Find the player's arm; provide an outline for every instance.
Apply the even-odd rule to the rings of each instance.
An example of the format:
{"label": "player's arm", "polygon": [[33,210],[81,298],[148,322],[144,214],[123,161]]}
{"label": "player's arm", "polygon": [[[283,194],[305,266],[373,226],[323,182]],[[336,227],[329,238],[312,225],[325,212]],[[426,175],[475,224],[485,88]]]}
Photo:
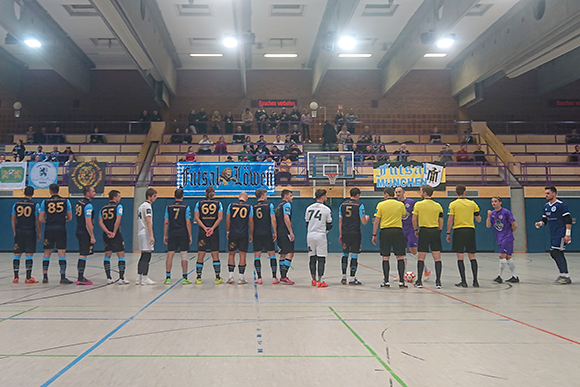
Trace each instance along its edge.
{"label": "player's arm", "polygon": [[12,214],[11,219],[13,231],[14,237],[16,233],[16,223],[17,219],[15,211],[15,203],[12,208]]}
{"label": "player's arm", "polygon": [[189,205],[186,209],[186,228],[188,232],[189,239],[189,243],[191,246],[192,240],[192,234],[191,215],[191,211]]}
{"label": "player's arm", "polygon": [[572,218],[570,214],[566,208],[566,212],[563,214],[562,218],[565,224],[566,230],[564,239],[565,243],[571,243],[571,236]]}
{"label": "player's arm", "polygon": [[326,230],[327,232],[331,230],[333,228],[332,217],[331,213],[329,211],[328,213],[326,223]]}
{"label": "player's arm", "polygon": [[45,201],[43,200],[40,207],[39,212],[39,220],[41,223],[45,223],[46,222],[45,213]]}
{"label": "player's arm", "polygon": [[273,241],[276,241],[277,237],[277,222],[275,214],[273,209],[273,205],[271,203],[271,209],[270,213],[271,223],[273,231],[272,236],[273,234]]}
{"label": "player's arm", "polygon": [[40,204],[36,204],[35,209],[35,217],[37,228],[37,242],[39,242],[41,238],[41,223],[39,215]]}
{"label": "player's arm", "polygon": [[373,226],[372,241],[375,246],[377,243],[377,233],[379,226],[380,222],[380,218],[375,213],[375,217],[373,221]]}
{"label": "player's arm", "polygon": [[286,226],[289,231],[290,240],[293,241],[294,239],[294,234],[292,228],[292,223],[289,215],[288,214],[284,214],[284,222]]}
{"label": "player's arm", "polygon": [[538,228],[545,226],[547,224],[548,220],[547,216],[545,215],[546,214],[542,215],[542,220],[535,223],[535,227]]}
{"label": "player's arm", "polygon": [[414,213],[413,212],[412,219],[412,225],[414,230],[417,235],[418,232],[418,215]]}
{"label": "player's arm", "polygon": [[206,233],[208,229],[205,225],[204,225],[200,218],[199,213],[199,203],[196,203],[196,205],[194,211],[194,220]]}
{"label": "player's arm", "polygon": [[253,208],[254,207],[250,206],[250,212],[248,221],[250,234],[249,238],[249,242],[253,242],[254,223]]}
{"label": "player's arm", "polygon": [[154,244],[154,235],[152,225],[151,216],[152,218],[151,214],[147,214],[145,218],[146,227],[149,233],[151,240],[151,244]]}
{"label": "player's arm", "polygon": [[165,244],[169,243],[168,242],[168,228],[169,220],[168,213],[168,209],[166,206],[166,210],[164,216],[164,231],[163,235],[164,235],[163,239]]}
{"label": "player's arm", "polygon": [[453,225],[454,219],[454,215],[452,214],[448,214],[447,225],[447,235],[446,239],[448,243],[449,242],[451,241],[450,233],[451,235],[451,230]]}
{"label": "player's arm", "polygon": [[513,234],[517,229],[517,227],[518,227],[516,222],[514,221],[512,222],[511,223],[511,228]]}
{"label": "player's arm", "polygon": [[122,208],[120,204],[117,209],[117,213],[116,220],[114,225],[114,229],[112,232],[113,235],[116,235],[120,227],[122,215]]}
{"label": "player's arm", "polygon": [[94,226],[92,220],[92,214],[93,208],[91,204],[88,204],[85,208],[85,226],[88,233],[91,239],[91,243],[95,243],[96,241],[94,235]]}
{"label": "player's arm", "polygon": [[443,227],[443,212],[440,212],[439,214],[438,223],[438,227],[439,231],[442,231]]}
{"label": "player's arm", "polygon": [[359,216],[363,225],[365,225],[369,222],[370,218],[370,216],[365,214],[365,209],[363,204],[361,204],[359,208]]}
{"label": "player's arm", "polygon": [[72,220],[72,209],[70,201],[67,198],[67,216],[66,220],[67,222]]}
{"label": "player's arm", "polygon": [[491,228],[491,226],[492,226],[490,217],[492,213],[492,210],[488,210],[487,212],[486,225],[487,228]]}
{"label": "player's arm", "polygon": [[343,221],[342,217],[340,213],[340,208],[339,210],[339,242],[342,243],[342,227]]}
{"label": "player's arm", "polygon": [[100,226],[104,233],[109,234],[110,232],[110,230],[108,230],[104,223],[101,212],[99,212],[99,217],[98,215],[99,220],[98,221]]}
{"label": "player's arm", "polygon": [[221,202],[220,204],[218,218],[214,224],[211,228],[212,232],[216,229],[223,220],[223,208]]}
{"label": "player's arm", "polygon": [[475,220],[479,223],[480,223],[482,219],[480,213],[480,209],[476,203],[474,202],[473,201],[474,205],[474,212]]}
{"label": "player's arm", "polygon": [[225,221],[226,227],[226,233],[229,234],[231,219],[231,212],[230,214],[231,208],[231,204],[230,202],[226,211],[226,223]]}

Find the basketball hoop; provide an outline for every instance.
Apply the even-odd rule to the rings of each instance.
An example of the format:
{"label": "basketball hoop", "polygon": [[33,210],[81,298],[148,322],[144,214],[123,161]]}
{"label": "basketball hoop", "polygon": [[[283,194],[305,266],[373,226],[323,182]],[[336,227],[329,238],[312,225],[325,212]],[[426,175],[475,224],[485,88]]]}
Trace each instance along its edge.
{"label": "basketball hoop", "polygon": [[334,185],[336,182],[338,175],[337,173],[330,173],[330,172],[326,174],[327,178],[329,179],[329,183],[332,185]]}

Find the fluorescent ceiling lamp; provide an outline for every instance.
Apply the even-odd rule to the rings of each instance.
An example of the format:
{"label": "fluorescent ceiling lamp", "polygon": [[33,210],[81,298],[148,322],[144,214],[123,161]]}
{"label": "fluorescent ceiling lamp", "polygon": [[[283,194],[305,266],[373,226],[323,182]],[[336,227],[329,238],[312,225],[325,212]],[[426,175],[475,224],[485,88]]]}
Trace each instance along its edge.
{"label": "fluorescent ceiling lamp", "polygon": [[423,56],[426,58],[443,58],[447,56],[447,54],[445,53],[428,53]]}
{"label": "fluorescent ceiling lamp", "polygon": [[32,38],[28,38],[24,40],[24,42],[25,44],[32,48],[37,48],[42,46],[42,44],[36,39]]}
{"label": "fluorescent ceiling lamp", "polygon": [[345,50],[352,50],[356,45],[356,41],[353,37],[349,36],[344,36],[346,37],[342,37],[339,41],[339,47]]}
{"label": "fluorescent ceiling lamp", "polygon": [[440,48],[448,48],[452,46],[455,40],[454,39],[450,37],[445,37],[447,38],[440,39],[437,43],[437,47]]}
{"label": "fluorescent ceiling lamp", "polygon": [[372,57],[373,54],[346,54],[342,53],[344,54],[339,54],[338,57],[343,58],[368,58]]}
{"label": "fluorescent ceiling lamp", "polygon": [[189,55],[192,57],[223,57],[223,54],[219,53],[213,54],[207,54],[209,53],[204,54],[200,53],[194,54],[193,53]]}
{"label": "fluorescent ceiling lamp", "polygon": [[297,54],[264,54],[264,57],[267,58],[295,58],[299,55]]}
{"label": "fluorescent ceiling lamp", "polygon": [[232,37],[225,37],[223,41],[224,46],[231,48],[233,48],[237,46],[238,44],[238,42],[236,38]]}

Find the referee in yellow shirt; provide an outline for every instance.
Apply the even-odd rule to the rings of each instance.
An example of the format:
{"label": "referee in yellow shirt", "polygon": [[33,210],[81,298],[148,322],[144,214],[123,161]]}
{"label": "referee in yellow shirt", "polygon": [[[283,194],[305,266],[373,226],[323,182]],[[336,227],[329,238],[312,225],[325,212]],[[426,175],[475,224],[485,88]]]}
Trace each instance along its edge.
{"label": "referee in yellow shirt", "polygon": [[463,184],[456,187],[456,193],[459,198],[449,204],[449,208],[447,226],[447,242],[451,242],[451,230],[453,227],[453,237],[452,250],[457,253],[458,267],[461,278],[461,282],[457,283],[456,286],[466,288],[468,287],[466,279],[464,260],[464,251],[467,251],[471,264],[473,276],[473,287],[480,287],[477,278],[478,266],[475,255],[476,251],[476,244],[474,218],[478,223],[481,222],[480,210],[478,206],[474,201],[470,200],[465,197],[466,188]]}
{"label": "referee in yellow shirt", "polygon": [[424,269],[426,256],[430,248],[435,263],[436,279],[436,288],[441,289],[441,274],[442,270],[441,253],[442,248],[441,237],[441,231],[443,227],[443,210],[441,205],[433,200],[432,197],[434,190],[431,186],[425,185],[420,188],[420,195],[423,200],[415,204],[413,211],[412,221],[413,227],[418,238],[417,280],[414,287],[423,288],[422,277]]}
{"label": "referee in yellow shirt", "polygon": [[390,266],[389,261],[391,250],[397,258],[397,265],[399,276],[399,288],[406,288],[404,280],[406,240],[402,228],[402,218],[407,215],[405,205],[395,198],[394,189],[391,187],[386,187],[383,192],[385,200],[379,203],[376,208],[373,226],[373,232],[372,241],[375,246],[377,243],[377,232],[380,224],[380,253],[383,259],[382,264],[383,268],[384,280],[380,287],[387,288],[390,286],[389,279]]}

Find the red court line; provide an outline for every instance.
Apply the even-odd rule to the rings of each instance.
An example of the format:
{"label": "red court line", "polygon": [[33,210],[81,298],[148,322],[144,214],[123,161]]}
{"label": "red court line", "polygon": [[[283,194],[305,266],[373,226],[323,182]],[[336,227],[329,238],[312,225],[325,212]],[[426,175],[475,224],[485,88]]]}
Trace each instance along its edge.
{"label": "red court line", "polygon": [[[428,290],[432,292],[473,307],[478,309],[495,315],[509,320],[539,331],[553,336],[575,344],[580,345],[580,342],[541,328],[524,322],[485,308],[469,302],[460,299],[441,292],[436,290],[424,287],[424,289]],[[359,263],[359,265],[372,270],[382,273],[382,271]],[[393,278],[397,278],[396,276],[392,276]]]}

